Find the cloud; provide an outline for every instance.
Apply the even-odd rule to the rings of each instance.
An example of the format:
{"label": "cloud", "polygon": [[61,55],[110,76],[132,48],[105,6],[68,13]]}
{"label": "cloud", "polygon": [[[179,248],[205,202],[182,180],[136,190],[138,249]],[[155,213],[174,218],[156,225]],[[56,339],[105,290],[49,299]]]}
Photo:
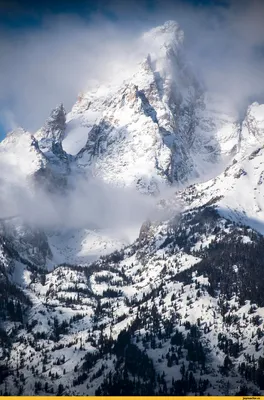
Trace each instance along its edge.
{"label": "cloud", "polygon": [[131,189],[124,189],[111,186],[98,179],[89,179],[89,183],[83,178],[75,179],[75,187],[63,194],[46,192],[41,186],[32,190],[29,185],[29,181],[13,166],[0,162],[0,182],[1,186],[0,197],[0,220],[15,216],[19,216],[23,222],[34,228],[38,228],[47,231],[74,231],[80,229],[90,229],[107,230],[117,237],[124,238],[129,241],[135,240],[139,231],[142,222],[148,218],[152,220],[164,219],[168,212],[157,208],[157,199],[149,196],[143,196]]}
{"label": "cloud", "polygon": [[202,76],[209,90],[214,91],[225,97],[230,107],[234,107],[240,113],[244,111],[249,102],[255,100],[264,102],[264,30],[262,17],[264,9],[264,5],[262,1],[255,0],[251,1],[230,1],[229,6],[218,9],[213,18],[202,10],[197,14],[197,18],[193,17],[194,24],[192,29],[188,29],[189,34],[188,47],[188,51],[189,57],[194,65],[202,72]]}
{"label": "cloud", "polygon": [[14,130],[19,127],[19,125],[16,121],[14,113],[9,109],[3,108],[0,112],[0,120],[2,124],[7,130],[7,131],[11,131]]}
{"label": "cloud", "polygon": [[[111,77],[120,81],[126,77],[129,69],[136,62],[131,53],[133,39],[130,35],[99,16],[93,18],[93,23],[87,24],[82,18],[72,15],[49,16],[44,22],[40,29],[27,30],[19,35],[6,35],[4,31],[0,37],[0,45],[2,53],[0,63],[0,105],[5,108],[9,108],[10,114],[14,114],[18,123],[31,131],[38,129],[42,124],[52,108],[62,101],[68,110],[77,99],[78,93],[88,88],[90,81],[103,81]],[[5,124],[9,129],[11,122],[5,119]],[[128,61],[128,67],[124,69],[125,62]],[[121,77],[119,71],[123,72]]]}
{"label": "cloud", "polygon": [[19,30],[1,29],[0,40],[1,51],[0,68],[0,106],[10,111],[11,118],[5,118],[5,124],[8,129],[13,121],[31,131],[38,129],[54,106],[62,101],[69,111],[79,92],[89,88],[89,81],[116,80],[120,82],[133,71],[135,65],[147,50],[140,47],[139,40],[141,33],[170,19],[178,21],[185,33],[185,45],[188,58],[197,74],[203,79],[208,89],[225,96],[229,104],[240,112],[244,110],[250,98],[263,101],[264,87],[264,42],[264,27],[262,20],[264,2],[255,0],[249,1],[229,1],[225,3],[211,2],[209,6],[199,6],[186,2],[168,0],[164,1],[157,0],[141,2],[112,0],[108,3],[97,1],[95,11],[83,17],[74,13],[63,14],[63,2],[61,8],[61,14],[51,12],[44,14],[40,26]]}

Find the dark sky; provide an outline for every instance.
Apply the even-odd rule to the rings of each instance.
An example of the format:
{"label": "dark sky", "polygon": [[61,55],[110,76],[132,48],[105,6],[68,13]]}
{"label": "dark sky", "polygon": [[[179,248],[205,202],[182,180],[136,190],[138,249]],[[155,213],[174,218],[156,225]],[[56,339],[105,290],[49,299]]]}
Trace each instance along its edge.
{"label": "dark sky", "polygon": [[[40,25],[44,16],[51,14],[67,13],[80,15],[88,18],[92,13],[100,13],[112,20],[118,20],[120,16],[118,11],[120,7],[122,10],[122,18],[130,19],[133,9],[139,5],[150,12],[154,12],[156,7],[160,1],[158,0],[121,0],[117,1],[105,0],[84,0],[80,1],[68,0],[44,0],[40,1],[34,0],[2,0],[0,3],[0,26],[10,29],[16,29]],[[180,1],[174,0],[174,4],[179,3],[191,4],[197,7],[201,7],[228,6],[228,0],[186,0]],[[166,1],[164,1],[164,7],[166,7]]]}

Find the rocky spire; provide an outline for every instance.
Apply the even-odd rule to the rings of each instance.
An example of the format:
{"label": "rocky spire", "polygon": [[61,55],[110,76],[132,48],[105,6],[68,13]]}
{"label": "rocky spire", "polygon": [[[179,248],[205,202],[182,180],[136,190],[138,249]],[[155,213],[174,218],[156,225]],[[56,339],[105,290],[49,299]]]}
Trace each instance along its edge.
{"label": "rocky spire", "polygon": [[65,132],[66,126],[66,112],[64,107],[62,103],[55,108],[51,111],[51,113],[49,117],[46,121],[43,128],[41,130],[41,137],[44,138],[52,139],[56,142],[60,142],[63,140]]}
{"label": "rocky spire", "polygon": [[175,56],[181,48],[183,43],[184,35],[183,31],[180,28],[178,24],[174,21],[167,21],[162,25],[152,29],[144,34],[142,38],[144,42],[148,45],[148,50],[150,54],[154,56],[154,58],[167,57],[172,52]]}

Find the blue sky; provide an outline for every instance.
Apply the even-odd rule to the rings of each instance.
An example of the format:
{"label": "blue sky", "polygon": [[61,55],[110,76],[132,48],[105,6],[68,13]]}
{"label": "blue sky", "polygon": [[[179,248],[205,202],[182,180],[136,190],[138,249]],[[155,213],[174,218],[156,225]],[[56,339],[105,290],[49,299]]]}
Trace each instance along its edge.
{"label": "blue sky", "polygon": [[[230,88],[229,97],[246,98],[263,88],[263,70],[260,56],[264,45],[260,38],[264,37],[263,23],[260,17],[263,9],[261,0],[147,0],[134,1],[118,0],[77,1],[67,0],[49,0],[38,2],[34,0],[0,0],[0,45],[3,57],[0,61],[0,140],[11,126],[20,125],[32,131],[41,126],[50,111],[61,100],[69,110],[88,75],[92,77],[96,66],[108,61],[92,48],[93,39],[100,52],[110,54],[109,43],[104,47],[104,41],[113,41],[115,55],[119,47],[130,46],[131,38],[139,34],[142,29],[146,30],[169,19],[176,19],[185,31],[187,44],[193,52],[193,60],[203,73],[208,85]],[[258,48],[258,60],[252,65],[248,63],[255,46]],[[90,44],[86,49],[85,36]],[[93,58],[93,63],[89,62],[89,53]]]}
{"label": "blue sky", "polygon": [[1,141],[4,137],[6,132],[5,133],[5,128],[2,124],[0,120],[0,139]]}

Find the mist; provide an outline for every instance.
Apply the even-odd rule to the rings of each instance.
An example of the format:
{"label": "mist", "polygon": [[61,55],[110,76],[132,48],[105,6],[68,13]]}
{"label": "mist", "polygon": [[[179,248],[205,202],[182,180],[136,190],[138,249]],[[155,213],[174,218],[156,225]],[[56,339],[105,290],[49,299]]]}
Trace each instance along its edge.
{"label": "mist", "polygon": [[142,224],[146,219],[160,221],[167,217],[169,212],[157,206],[158,197],[148,196],[143,196],[136,191],[128,188],[120,188],[109,185],[97,178],[90,178],[88,182],[85,177],[75,180],[74,186],[62,193],[46,191],[43,187],[32,185],[32,181],[22,175],[13,167],[0,162],[0,182],[1,186],[0,197],[0,220],[16,217],[33,228],[37,228],[46,231],[73,231],[83,229],[89,229],[103,231],[109,231],[118,238],[126,238],[127,243],[135,240]]}
{"label": "mist", "polygon": [[[184,31],[184,43],[187,57],[197,75],[202,80],[209,91],[214,92],[225,98],[227,107],[231,108],[239,114],[243,113],[249,102],[255,100],[264,101],[264,25],[262,20],[264,5],[261,0],[243,1],[211,2],[203,6],[195,6],[187,2],[163,1],[153,0],[150,6],[143,2],[131,2],[111,1],[103,5],[98,0],[98,11],[83,17],[76,14],[65,13],[57,14],[44,14],[41,25],[33,28],[29,27],[19,31],[7,29],[0,25],[0,45],[1,49],[0,68],[0,119],[7,131],[19,125],[33,133],[41,126],[51,110],[56,104],[63,102],[68,112],[76,100],[79,92],[88,90],[99,82],[121,83],[123,79],[131,75],[137,63],[147,55],[148,49],[143,47],[140,38],[142,33],[170,19],[176,20]],[[115,18],[105,17],[107,13]]]}

